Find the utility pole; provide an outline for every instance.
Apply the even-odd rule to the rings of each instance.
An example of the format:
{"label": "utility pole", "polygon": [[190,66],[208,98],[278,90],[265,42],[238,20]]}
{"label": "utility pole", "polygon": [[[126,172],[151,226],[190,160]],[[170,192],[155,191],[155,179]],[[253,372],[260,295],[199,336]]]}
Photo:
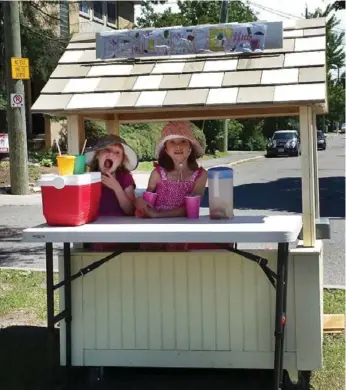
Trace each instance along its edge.
{"label": "utility pole", "polygon": [[11,57],[21,58],[21,41],[20,30],[19,7],[19,1],[4,1],[3,4],[5,43],[6,82],[7,86],[7,116],[9,132],[9,146],[10,168],[11,193],[17,195],[24,195],[29,193],[28,174],[28,162],[27,141],[26,128],[25,103],[20,107],[11,107],[11,94],[15,94],[24,97],[24,87],[22,79],[12,79]]}
{"label": "utility pole", "polygon": [[[220,23],[227,23],[228,21],[228,13],[229,1],[227,0],[222,0],[221,4],[220,15]],[[225,119],[223,123],[224,137],[223,148],[223,152],[228,152],[228,119]]]}

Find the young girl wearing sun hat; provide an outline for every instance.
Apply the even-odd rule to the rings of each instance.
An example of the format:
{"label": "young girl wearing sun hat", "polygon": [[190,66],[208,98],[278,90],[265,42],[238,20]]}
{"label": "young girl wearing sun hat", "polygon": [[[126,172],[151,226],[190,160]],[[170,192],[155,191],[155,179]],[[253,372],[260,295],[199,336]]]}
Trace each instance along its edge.
{"label": "young girl wearing sun hat", "polygon": [[[91,171],[99,171],[102,175],[102,187],[99,211],[99,216],[129,216],[134,214],[135,187],[135,183],[130,171],[133,171],[138,166],[138,157],[131,147],[121,137],[113,135],[109,135],[100,139],[97,143],[95,147],[86,153],[86,159]],[[93,244],[92,248],[99,251],[110,250],[114,248],[117,244],[109,243]]]}
{"label": "young girl wearing sun hat", "polygon": [[130,172],[137,168],[138,162],[138,157],[131,147],[121,137],[113,135],[102,137],[93,149],[86,153],[86,159],[91,171],[100,171],[102,175],[102,191],[99,212],[99,216],[118,216],[133,215],[134,210],[135,188],[135,183]]}
{"label": "young girl wearing sun hat", "polygon": [[157,193],[155,208],[151,207],[146,201],[141,198],[137,198],[136,203],[136,208],[146,216],[151,218],[178,217],[186,215],[185,204],[185,196],[192,195],[198,195],[203,196],[205,189],[207,178],[207,173],[205,169],[198,166],[197,159],[201,157],[204,153],[204,149],[193,135],[192,126],[191,122],[170,122],[163,128],[162,135],[157,143],[156,152],[156,158],[159,160],[150,176],[147,191]]}
{"label": "young girl wearing sun hat", "polygon": [[[142,198],[136,198],[136,213],[141,213],[145,216],[151,218],[181,217],[186,215],[185,201],[185,197],[189,195],[198,195],[203,196],[207,180],[207,173],[205,169],[198,166],[197,159],[204,154],[204,149],[193,135],[192,126],[190,122],[170,122],[163,128],[162,135],[157,144],[156,151],[156,158],[159,160],[150,176],[147,191],[158,193],[154,208]],[[203,246],[199,244],[194,245],[185,243],[183,244],[142,244],[141,249],[150,251],[155,250],[184,251],[192,249],[199,249]]]}

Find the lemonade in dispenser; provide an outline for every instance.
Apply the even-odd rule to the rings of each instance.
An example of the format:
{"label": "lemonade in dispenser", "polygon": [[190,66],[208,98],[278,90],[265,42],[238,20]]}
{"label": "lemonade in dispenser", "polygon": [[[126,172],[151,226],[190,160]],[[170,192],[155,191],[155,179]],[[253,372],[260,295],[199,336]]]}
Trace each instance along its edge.
{"label": "lemonade in dispenser", "polygon": [[226,167],[216,167],[208,170],[209,203],[210,217],[212,219],[229,219],[234,216],[233,211],[233,169]]}

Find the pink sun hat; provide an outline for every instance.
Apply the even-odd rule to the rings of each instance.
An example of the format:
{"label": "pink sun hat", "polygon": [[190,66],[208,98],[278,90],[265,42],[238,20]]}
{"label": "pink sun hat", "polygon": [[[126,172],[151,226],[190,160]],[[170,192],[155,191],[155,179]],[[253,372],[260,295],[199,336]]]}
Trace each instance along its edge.
{"label": "pink sun hat", "polygon": [[204,154],[205,150],[198,141],[193,134],[192,126],[191,122],[186,122],[179,121],[175,122],[169,122],[163,129],[161,138],[158,140],[156,148],[156,158],[159,158],[160,154],[164,148],[165,143],[169,140],[176,139],[180,138],[189,140],[190,143],[196,154],[196,158],[200,158]]}

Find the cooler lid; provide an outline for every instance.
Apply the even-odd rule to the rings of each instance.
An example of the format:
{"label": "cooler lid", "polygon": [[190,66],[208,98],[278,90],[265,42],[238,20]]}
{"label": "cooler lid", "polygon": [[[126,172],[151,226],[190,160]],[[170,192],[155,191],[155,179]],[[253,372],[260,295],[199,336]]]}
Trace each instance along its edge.
{"label": "cooler lid", "polygon": [[62,176],[55,174],[43,174],[37,182],[37,186],[43,187],[44,186],[49,186],[54,187],[58,189],[62,189],[66,186],[78,186],[91,184],[101,182],[101,172],[91,172],[87,173],[78,175],[72,175]]}

